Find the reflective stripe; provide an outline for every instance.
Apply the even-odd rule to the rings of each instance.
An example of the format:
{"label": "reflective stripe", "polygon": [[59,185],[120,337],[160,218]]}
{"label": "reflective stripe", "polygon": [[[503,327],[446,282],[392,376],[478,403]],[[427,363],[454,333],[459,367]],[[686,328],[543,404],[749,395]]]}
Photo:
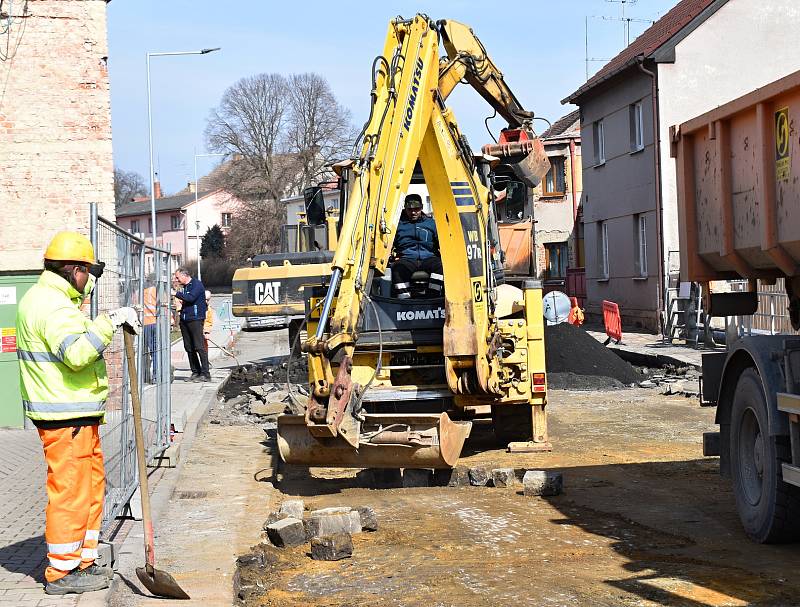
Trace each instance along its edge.
{"label": "reflective stripe", "polygon": [[400,299],[404,299],[409,298],[411,297],[410,293],[404,292],[402,293],[400,293],[396,296]]}
{"label": "reflective stripe", "polygon": [[55,354],[47,352],[33,352],[17,349],[18,360],[28,362],[51,362],[56,363],[63,361]]}
{"label": "reflective stripe", "polygon": [[440,274],[432,273],[430,275],[430,279],[432,280],[436,280],[442,282],[444,277]]}
{"label": "reflective stripe", "polygon": [[61,412],[99,412],[104,410],[105,401],[85,402],[34,402],[22,399],[26,411],[31,412],[38,412],[45,413],[52,412],[56,413]]}
{"label": "reflective stripe", "polygon": [[395,288],[399,290],[401,289],[405,289],[409,288],[410,284],[411,283],[395,283]]}
{"label": "reflective stripe", "polygon": [[102,354],[106,347],[101,337],[90,331],[87,331],[85,334],[90,344],[94,347],[98,354]]}
{"label": "reflective stripe", "polygon": [[56,544],[47,543],[48,553],[55,554],[68,554],[76,551],[82,546],[83,542],[81,541],[76,541],[76,542]]}
{"label": "reflective stripe", "polygon": [[440,291],[438,292],[442,291],[442,285],[434,283],[429,284],[429,286],[430,290]]}
{"label": "reflective stripe", "polygon": [[106,346],[101,338],[92,332],[87,330],[86,332],[79,334],[73,334],[66,337],[59,347],[57,355],[62,361],[65,356],[66,351],[69,347],[82,337],[86,337],[87,341],[94,347],[98,354],[102,354]]}
{"label": "reflective stripe", "polygon": [[49,562],[52,567],[61,571],[71,571],[77,567],[81,564],[81,558],[76,559],[64,560],[52,557],[49,557]]}
{"label": "reflective stripe", "polygon": [[83,548],[81,552],[81,557],[83,560],[94,559],[98,559],[99,557],[97,549],[87,548]]}
{"label": "reflective stripe", "polygon": [[73,334],[66,337],[62,342],[58,349],[57,354],[58,357],[63,360],[66,350],[76,341],[84,334]]}
{"label": "reflective stripe", "polygon": [[84,542],[85,541],[95,541],[99,540],[100,533],[99,530],[87,530],[86,533]]}

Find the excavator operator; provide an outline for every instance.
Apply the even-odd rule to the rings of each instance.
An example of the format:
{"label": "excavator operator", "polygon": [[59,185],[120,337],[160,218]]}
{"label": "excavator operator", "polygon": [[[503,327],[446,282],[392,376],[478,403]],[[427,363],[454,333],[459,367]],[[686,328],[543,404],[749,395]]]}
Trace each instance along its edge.
{"label": "excavator operator", "polygon": [[405,197],[403,212],[397,229],[394,246],[394,262],[392,266],[392,277],[394,296],[400,299],[408,299],[412,297],[412,278],[415,272],[422,271],[428,275],[427,293],[435,297],[441,297],[443,293],[443,270],[436,227],[434,219],[424,213],[421,196],[417,194],[410,194]]}

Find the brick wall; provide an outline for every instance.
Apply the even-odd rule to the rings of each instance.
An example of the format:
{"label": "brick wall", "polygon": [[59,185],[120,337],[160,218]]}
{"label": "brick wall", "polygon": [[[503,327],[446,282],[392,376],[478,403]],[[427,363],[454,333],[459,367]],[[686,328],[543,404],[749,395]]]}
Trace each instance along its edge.
{"label": "brick wall", "polygon": [[10,56],[0,55],[0,207],[4,211],[0,226],[0,271],[41,269],[42,253],[49,239],[59,230],[74,229],[89,234],[89,202],[98,202],[101,216],[114,220],[112,149],[109,82],[106,61],[108,55],[105,0],[28,0],[26,16],[20,14],[26,3],[19,1],[10,5],[16,16],[8,33],[0,34],[0,50],[9,42]]}

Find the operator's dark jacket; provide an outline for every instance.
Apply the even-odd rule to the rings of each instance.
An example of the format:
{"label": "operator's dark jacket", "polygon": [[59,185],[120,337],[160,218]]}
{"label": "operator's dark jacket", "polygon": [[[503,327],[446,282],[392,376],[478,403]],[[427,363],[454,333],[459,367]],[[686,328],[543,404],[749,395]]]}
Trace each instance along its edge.
{"label": "operator's dark jacket", "polygon": [[412,222],[403,214],[396,233],[395,242],[395,251],[399,258],[420,261],[439,255],[439,242],[435,223],[433,218],[422,213],[418,221]]}
{"label": "operator's dark jacket", "polygon": [[204,320],[207,312],[207,307],[205,299],[205,287],[199,279],[192,278],[190,282],[183,286],[183,288],[177,291],[175,296],[182,301],[182,305],[180,313],[180,320],[184,322],[189,322],[197,320]]}

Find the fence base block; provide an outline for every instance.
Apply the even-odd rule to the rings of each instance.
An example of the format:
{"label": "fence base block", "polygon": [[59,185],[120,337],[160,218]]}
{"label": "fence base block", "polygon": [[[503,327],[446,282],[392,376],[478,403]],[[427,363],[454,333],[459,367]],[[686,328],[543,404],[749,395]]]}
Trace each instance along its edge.
{"label": "fence base block", "polygon": [[112,570],[116,570],[117,562],[116,553],[116,549],[113,543],[101,540],[98,545],[98,557],[94,563],[100,567]]}
{"label": "fence base block", "polygon": [[152,461],[148,465],[149,468],[175,468],[180,460],[180,444],[171,444],[161,455],[154,457]]}

